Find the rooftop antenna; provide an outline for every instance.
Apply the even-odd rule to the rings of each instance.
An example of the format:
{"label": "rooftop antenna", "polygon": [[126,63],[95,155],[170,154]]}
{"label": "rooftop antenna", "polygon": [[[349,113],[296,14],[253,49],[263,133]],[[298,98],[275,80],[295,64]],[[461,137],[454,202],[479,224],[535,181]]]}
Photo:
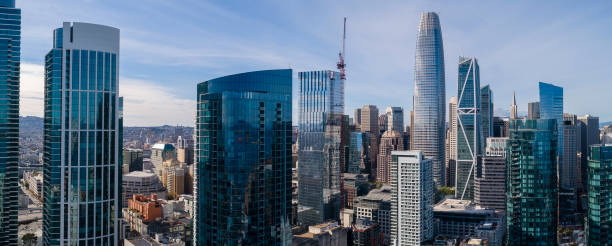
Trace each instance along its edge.
{"label": "rooftop antenna", "polygon": [[346,17],[344,17],[343,37],[342,40],[342,50],[339,54],[339,62],[337,63],[337,67],[340,71],[340,76],[342,80],[345,80],[346,79],[345,72],[345,68],[346,64],[344,63],[345,53],[345,48],[346,28]]}

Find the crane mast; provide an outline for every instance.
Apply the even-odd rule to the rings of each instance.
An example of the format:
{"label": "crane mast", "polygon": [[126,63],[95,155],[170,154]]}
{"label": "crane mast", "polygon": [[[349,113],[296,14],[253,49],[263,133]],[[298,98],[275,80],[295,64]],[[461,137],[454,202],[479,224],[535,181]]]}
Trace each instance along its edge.
{"label": "crane mast", "polygon": [[345,54],[345,49],[346,29],[346,17],[344,17],[343,37],[342,40],[342,50],[339,54],[339,62],[337,63],[337,67],[340,71],[340,76],[342,80],[345,80],[346,79],[345,72],[345,66],[346,66],[344,62]]}

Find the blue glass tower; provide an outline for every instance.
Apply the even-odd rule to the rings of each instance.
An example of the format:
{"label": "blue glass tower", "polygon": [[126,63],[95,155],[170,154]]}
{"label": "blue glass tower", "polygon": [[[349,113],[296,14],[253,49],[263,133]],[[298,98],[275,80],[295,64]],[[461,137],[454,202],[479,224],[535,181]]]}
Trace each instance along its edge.
{"label": "blue glass tower", "polygon": [[482,153],[481,120],[481,116],[480,111],[481,105],[479,67],[477,60],[473,58],[460,57],[458,66],[457,111],[456,142],[457,140],[456,161],[456,192],[455,196],[459,199],[473,200],[474,191],[474,178],[477,172],[477,168],[478,156]]}
{"label": "blue glass tower", "polygon": [[195,188],[194,245],[291,245],[291,230],[290,226],[292,186],[291,156],[292,134],[292,69],[258,71],[231,75],[206,81],[198,84],[197,91]]}
{"label": "blue glass tower", "polygon": [[493,136],[493,117],[494,113],[493,100],[493,93],[489,85],[484,85],[486,86],[481,87],[480,91],[481,99],[481,107],[480,107],[482,135],[482,149],[484,149],[486,142],[486,138]]}
{"label": "blue glass tower", "polygon": [[557,181],[557,124],[555,120],[549,119],[547,120],[512,120],[510,124],[509,139],[507,143],[507,169],[506,186],[507,245],[511,246],[518,245],[557,245],[558,196]]}
{"label": "blue glass tower", "polygon": [[436,184],[441,186],[445,184],[445,134],[446,130],[445,117],[445,79],[444,58],[442,34],[438,15],[433,12],[425,12],[421,16],[417,38],[415,61],[415,85],[413,102],[414,112],[414,122],[412,132],[412,142],[411,149],[416,150],[421,150],[427,158],[433,159],[434,179]]}
{"label": "blue glass tower", "polygon": [[19,148],[19,106],[20,50],[21,28],[21,10],[15,7],[15,0],[0,0],[0,245],[17,245],[17,237],[18,226],[17,222],[18,208],[18,170]]}
{"label": "blue glass tower", "polygon": [[55,29],[53,47],[45,57],[45,81],[43,167],[43,245],[119,245],[119,214],[121,210],[120,192],[121,164],[121,130],[120,113],[121,107],[118,95],[119,29],[95,24],[65,22],[61,28]]}
{"label": "blue glass tower", "polygon": [[344,110],[344,81],[340,77],[340,72],[324,71],[299,72],[298,76],[300,81],[299,96],[299,146],[298,155],[299,159],[298,178],[298,218],[300,222],[306,225],[320,224],[328,220],[339,220],[341,193],[341,183],[340,176],[342,171],[341,158],[341,148],[342,122]]}
{"label": "blue glass tower", "polygon": [[557,146],[559,161],[559,166],[563,165],[563,159],[562,161],[563,151],[563,107],[563,88],[561,87],[550,84],[549,83],[539,82],[540,111],[540,119],[554,119],[557,121],[558,131],[558,137]]}
{"label": "blue glass tower", "polygon": [[350,142],[348,159],[347,168],[347,173],[360,174],[361,165],[361,161],[363,157],[364,144],[363,139],[365,135],[364,133],[356,132],[350,132]]}
{"label": "blue glass tower", "polygon": [[590,145],[590,154],[588,162],[587,173],[588,180],[587,187],[588,200],[587,215],[585,219],[586,229],[585,228],[587,245],[612,245],[612,154],[612,145]]}

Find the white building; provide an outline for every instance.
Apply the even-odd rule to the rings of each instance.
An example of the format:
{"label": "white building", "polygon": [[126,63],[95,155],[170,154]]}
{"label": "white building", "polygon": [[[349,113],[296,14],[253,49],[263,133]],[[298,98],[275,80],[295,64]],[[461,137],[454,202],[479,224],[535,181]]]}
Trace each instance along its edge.
{"label": "white building", "polygon": [[403,245],[419,245],[423,242],[432,239],[434,231],[433,218],[433,200],[434,196],[433,167],[433,163],[431,159],[425,159],[421,151],[392,151],[391,174],[392,195],[391,212],[391,244],[396,246]]}

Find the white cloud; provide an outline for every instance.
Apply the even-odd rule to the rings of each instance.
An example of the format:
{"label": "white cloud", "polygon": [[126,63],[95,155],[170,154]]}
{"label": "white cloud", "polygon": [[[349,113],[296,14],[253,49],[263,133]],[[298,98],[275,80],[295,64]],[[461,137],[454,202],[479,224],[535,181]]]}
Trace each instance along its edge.
{"label": "white cloud", "polygon": [[27,116],[36,116],[43,117],[44,84],[44,66],[36,64],[26,63],[21,63],[20,86],[20,115]]}
{"label": "white cloud", "polygon": [[151,81],[131,78],[122,78],[120,80],[120,95],[124,97],[124,126],[156,126],[166,124],[175,124],[192,126],[195,118],[196,103],[195,100],[182,99],[172,93],[172,87],[162,86]]}

